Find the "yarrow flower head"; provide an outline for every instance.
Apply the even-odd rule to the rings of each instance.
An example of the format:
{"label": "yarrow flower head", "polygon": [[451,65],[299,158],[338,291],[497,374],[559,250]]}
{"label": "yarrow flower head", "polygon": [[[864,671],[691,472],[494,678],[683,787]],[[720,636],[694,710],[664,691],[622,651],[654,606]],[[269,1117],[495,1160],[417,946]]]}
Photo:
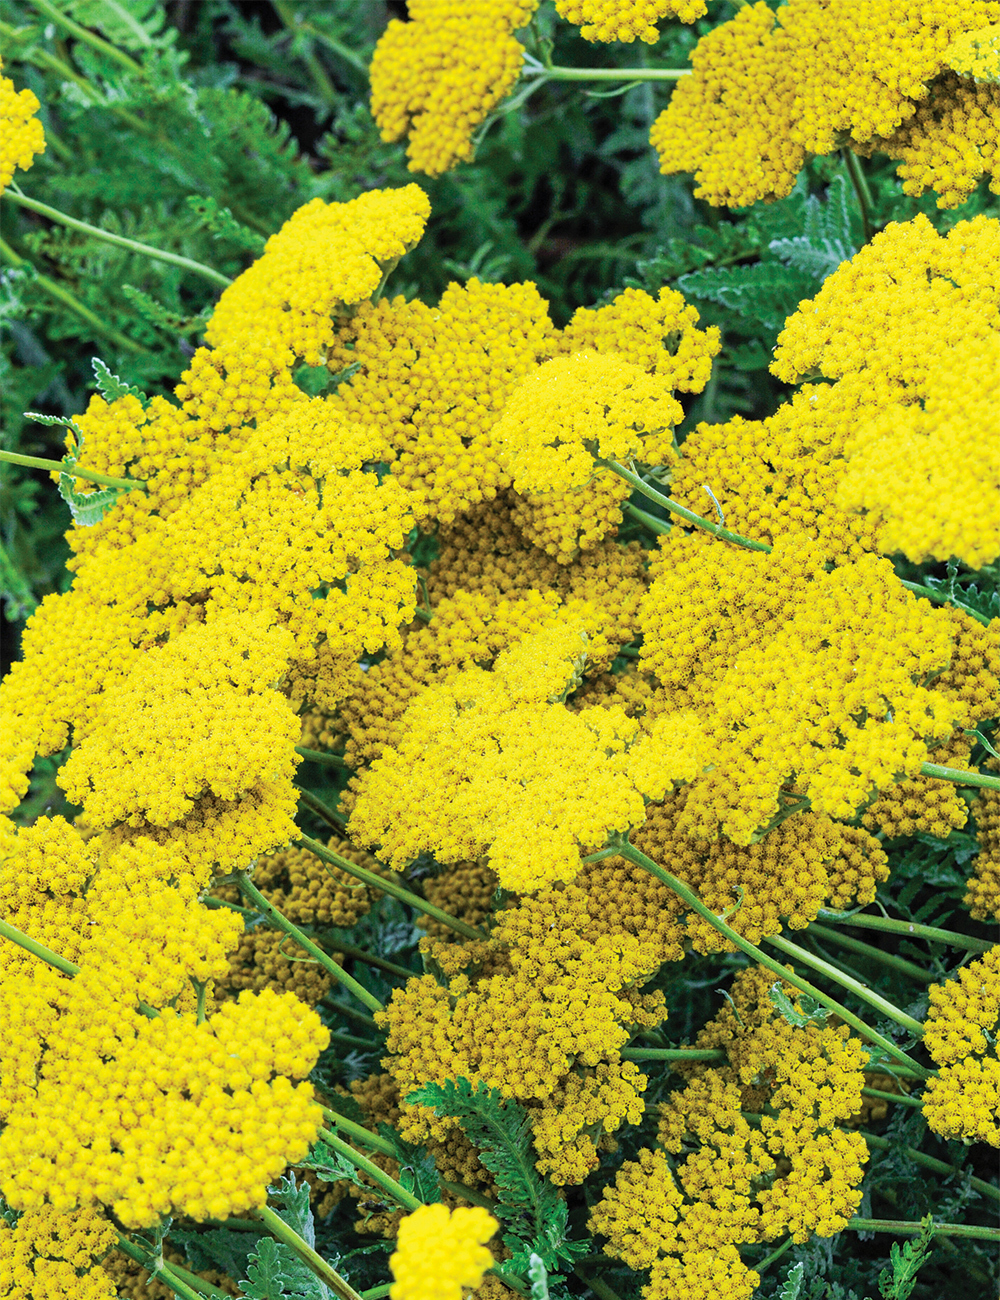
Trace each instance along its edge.
{"label": "yarrow flower head", "polygon": [[654,23],[672,16],[683,22],[692,23],[706,12],[706,0],[556,0],[556,11],[562,18],[581,26],[581,34],[586,40],[608,43],[614,41],[630,43],[637,39],[652,45],[659,39],[659,32]]}
{"label": "yarrow flower head", "polygon": [[473,134],[491,110],[505,98],[519,78],[525,49],[512,34],[529,22],[540,0],[409,0],[409,21],[392,20],[375,48],[370,69],[373,115],[385,141],[395,141],[408,134],[409,169],[436,176],[473,156]]}
{"label": "yarrow flower head", "polygon": [[[0,76],[0,195],[11,181],[16,169],[27,170],[32,166],[34,156],[45,151],[45,140],[42,125],[35,115],[42,105],[30,89],[16,91],[12,79]],[[4,65],[0,58],[0,72]]]}
{"label": "yarrow flower head", "polygon": [[450,1209],[439,1202],[422,1206],[402,1220],[399,1227],[396,1248],[389,1260],[395,1281],[389,1292],[391,1300],[462,1300],[464,1287],[478,1286],[494,1259],[485,1243],[499,1230],[499,1224],[486,1210],[476,1206]]}

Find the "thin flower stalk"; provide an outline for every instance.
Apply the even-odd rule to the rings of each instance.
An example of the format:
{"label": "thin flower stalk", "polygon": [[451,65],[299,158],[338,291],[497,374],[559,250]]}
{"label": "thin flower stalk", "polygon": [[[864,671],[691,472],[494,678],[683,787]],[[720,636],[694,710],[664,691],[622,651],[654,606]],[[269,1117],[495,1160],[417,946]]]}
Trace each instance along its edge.
{"label": "thin flower stalk", "polygon": [[[852,1218],[846,1226],[847,1230],[862,1232],[866,1231],[916,1235],[924,1229],[920,1222],[858,1218]],[[1000,1229],[976,1225],[950,1224],[933,1223],[933,1236],[946,1236],[995,1241],[1000,1242]]]}
{"label": "thin flower stalk", "polygon": [[253,902],[262,915],[295,940],[330,974],[370,1010],[376,1012],[384,1010],[382,1003],[349,974],[281,913],[253,884],[244,871],[236,874],[236,882],[243,895]]}
{"label": "thin flower stalk", "polygon": [[[701,916],[743,952],[773,972],[776,976],[816,999],[838,1015],[864,1038],[879,1046],[895,1060],[917,1072],[919,1078],[929,1078],[929,1072],[893,1042],[873,1029],[842,1004],[782,965],[731,928],[705,905],[694,891],[620,836],[615,839],[621,856],[648,871],[674,892],[693,910]],[[836,973],[837,982],[843,983],[843,977]]]}
{"label": "thin flower stalk", "polygon": [[63,461],[31,456],[0,450],[0,461],[16,464],[23,467],[35,468],[62,473],[103,486],[126,490],[146,490],[146,485],[143,481],[110,476]]}
{"label": "thin flower stalk", "polygon": [[848,950],[895,969],[916,981],[928,984],[935,983],[935,977],[925,969],[906,959],[887,952],[875,946],[852,938],[836,930],[813,922],[810,926],[808,933],[835,943]]}
{"label": "thin flower stalk", "polygon": [[410,1212],[420,1207],[424,1203],[404,1188],[394,1179],[365,1156],[329,1130],[321,1129],[318,1134],[328,1146],[340,1154],[362,1172],[366,1174],[401,1207]]}
{"label": "thin flower stalk", "polygon": [[253,1212],[275,1238],[290,1247],[315,1275],[325,1282],[340,1300],[360,1300],[359,1294],[293,1229],[269,1206],[265,1205]]}
{"label": "thin flower stalk", "polygon": [[[951,1164],[928,1155],[912,1147],[905,1147],[903,1152],[913,1163],[930,1171],[949,1177],[957,1174],[965,1177],[967,1171],[956,1165]],[[1000,1205],[1000,1188],[983,1180],[970,1175],[968,1184],[982,1195]],[[888,1139],[862,1130],[862,1135],[870,1148],[889,1152],[895,1149],[895,1144]]]}
{"label": "thin flower stalk", "polygon": [[904,920],[864,913],[843,913],[822,909],[817,913],[820,921],[833,925],[843,925],[903,935],[944,944],[980,954],[986,952],[993,946],[990,942],[952,931]]}
{"label": "thin flower stalk", "polygon": [[125,1236],[119,1235],[117,1247],[123,1254],[150,1271],[153,1277],[169,1288],[184,1300],[197,1300],[205,1295],[215,1300],[227,1294],[179,1265],[169,1263],[161,1257],[156,1257],[139,1247]]}

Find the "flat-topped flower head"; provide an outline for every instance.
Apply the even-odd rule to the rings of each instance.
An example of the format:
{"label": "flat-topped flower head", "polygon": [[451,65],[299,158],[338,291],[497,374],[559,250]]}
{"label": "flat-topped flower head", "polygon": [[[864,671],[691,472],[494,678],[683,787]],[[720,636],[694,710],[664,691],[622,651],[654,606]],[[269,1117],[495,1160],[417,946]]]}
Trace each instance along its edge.
{"label": "flat-topped flower head", "polygon": [[[16,91],[12,79],[0,76],[0,163],[0,195],[11,180],[16,169],[26,170],[31,167],[35,156],[43,152],[46,146],[42,124],[35,115],[41,106],[35,94],[29,88]],[[4,67],[0,59],[0,70]]]}
{"label": "flat-topped flower head", "polygon": [[422,1206],[402,1220],[399,1226],[396,1248],[390,1259],[390,1266],[395,1280],[389,1292],[391,1300],[463,1300],[464,1288],[478,1286],[494,1258],[485,1243],[499,1230],[499,1223],[486,1210],[476,1206],[451,1210],[439,1202]]}
{"label": "flat-topped flower head", "polygon": [[581,36],[588,41],[608,43],[615,41],[630,43],[638,39],[649,44],[656,43],[660,34],[655,24],[665,19],[674,18],[687,23],[693,22],[707,11],[705,0],[556,0],[556,11],[562,18],[581,26]]}

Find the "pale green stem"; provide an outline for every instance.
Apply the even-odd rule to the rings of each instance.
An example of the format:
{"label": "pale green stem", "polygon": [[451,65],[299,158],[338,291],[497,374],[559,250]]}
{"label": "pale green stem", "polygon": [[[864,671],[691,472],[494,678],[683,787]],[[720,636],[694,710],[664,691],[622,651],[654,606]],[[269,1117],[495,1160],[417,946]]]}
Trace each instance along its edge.
{"label": "pale green stem", "polygon": [[275,1238],[289,1246],[294,1252],[310,1269],[318,1277],[325,1282],[340,1300],[360,1300],[358,1293],[293,1229],[270,1207],[266,1205],[254,1211]]}
{"label": "pale green stem", "polygon": [[219,286],[228,287],[233,281],[213,269],[191,259],[135,241],[81,221],[45,204],[32,199],[9,187],[3,193],[2,198],[7,199],[24,208],[45,216],[49,219],[109,243],[169,264],[176,265],[193,272]]}
{"label": "pale green stem", "polygon": [[358,947],[337,939],[330,938],[325,941],[330,949],[334,951],[386,972],[407,980],[413,977],[415,972],[381,957],[375,956]]}
{"label": "pale green stem", "polygon": [[701,1063],[723,1063],[726,1059],[726,1053],[720,1049],[664,1049],[623,1047],[620,1052],[621,1058],[636,1061],[655,1061]]}
{"label": "pale green stem", "polygon": [[[134,74],[142,74],[142,67],[126,53],[94,33],[76,23],[48,0],[30,0],[33,7],[71,35],[87,44],[103,55],[115,61]],[[149,46],[151,42],[148,35],[126,10],[115,4],[116,16],[129,24],[136,33],[140,43]]]}
{"label": "pale green stem", "polygon": [[806,933],[818,936],[852,951],[898,970],[916,981],[930,984],[935,982],[935,976],[913,962],[886,952],[875,946],[853,938],[838,931],[813,922]]}
{"label": "pale green stem", "polygon": [[328,1130],[321,1129],[319,1135],[326,1144],[339,1153],[357,1168],[366,1174],[399,1205],[408,1212],[412,1212],[421,1207],[423,1203],[378,1166],[357,1150]]}
{"label": "pale green stem", "polygon": [[978,953],[985,953],[993,946],[989,941],[981,940],[956,932],[913,922],[870,914],[833,912],[822,908],[817,916],[824,922],[903,935],[940,943]]}
{"label": "pale green stem", "polygon": [[644,482],[639,476],[615,461],[595,458],[595,464],[608,468],[649,499],[694,526],[721,540],[728,541],[747,549],[770,554],[772,547],[762,542],[755,541],[732,532],[718,524],[698,515],[657,491]]}
{"label": "pale green stem", "polygon": [[[130,339],[118,331],[111,328],[94,312],[56,281],[36,271],[32,282],[87,323],[95,333],[99,333],[117,346],[129,351],[143,355],[152,355],[153,350]],[[27,264],[26,260],[19,255],[4,240],[0,239],[0,255],[16,267]]]}
{"label": "pale green stem", "polygon": [[386,1283],[366,1290],[361,1293],[362,1300],[382,1300],[390,1295],[394,1283]]}
{"label": "pale green stem", "polygon": [[632,502],[626,502],[623,506],[624,511],[657,535],[667,535],[673,530],[670,522],[651,515],[637,507]]}
{"label": "pale green stem", "polygon": [[198,1300],[205,1295],[214,1298],[225,1297],[225,1293],[177,1265],[171,1264],[161,1258],[157,1259],[152,1254],[139,1248],[126,1237],[118,1235],[118,1249],[126,1256],[150,1271],[152,1278],[158,1280],[171,1289],[184,1300]]}
{"label": "pale green stem", "polygon": [[[812,997],[835,1013],[863,1037],[881,1047],[894,1059],[916,1071],[919,1077],[925,1079],[930,1073],[894,1043],[869,1026],[846,1007],[792,971],[788,971],[781,964],[740,935],[708,908],[691,888],[633,846],[623,836],[617,840],[619,855],[648,871],[668,887],[691,908],[742,951],[776,975],[780,979]],[[845,978],[836,971],[836,980],[839,984]]]}
{"label": "pale green stem", "polygon": [[378,1012],[385,1010],[382,1003],[350,975],[280,912],[253,884],[243,871],[236,873],[236,882],[241,892],[250,899],[261,913],[276,926],[298,942],[321,966],[371,1011]]}
{"label": "pale green stem", "polygon": [[[903,1153],[916,1164],[933,1172],[947,1176],[956,1175],[965,1175],[966,1171],[959,1166],[947,1163],[911,1147],[903,1148]],[[969,1185],[984,1196],[1000,1204],[1000,1188],[979,1178],[969,1176]],[[861,1130],[861,1135],[869,1146],[877,1150],[892,1151],[896,1147],[891,1140]]]}
{"label": "pale green stem", "polygon": [[838,970],[829,963],[788,940],[783,936],[765,936],[765,941],[791,958],[804,964],[851,991],[859,998],[918,1037],[923,1036],[923,1024],[901,1011],[893,1004],[852,976]]}
{"label": "pale green stem", "polygon": [[303,746],[296,746],[296,752],[303,758],[321,765],[345,769],[349,767],[342,756],[314,750]]}
{"label": "pale green stem", "polygon": [[757,1264],[752,1265],[753,1270],[758,1273],[763,1272],[784,1255],[791,1247],[794,1243],[794,1238],[788,1237],[785,1242],[773,1251]]}
{"label": "pale green stem", "polygon": [[348,838],[345,821],[337,815],[310,792],[299,786],[295,786],[299,801],[312,811],[335,830],[341,838]]}
{"label": "pale green stem", "polygon": [[899,579],[901,585],[913,593],[940,604],[950,604],[966,613],[987,627],[992,620],[988,616],[967,606],[956,600],[944,591]]}
{"label": "pale green stem", "polygon": [[[867,1231],[917,1235],[923,1230],[920,1222],[896,1220],[883,1220],[860,1218],[852,1218],[846,1226],[846,1230],[863,1232]],[[996,1241],[1000,1241],[1000,1229],[960,1224],[945,1224],[933,1223],[932,1236],[947,1236]]]}
{"label": "pale green stem", "polygon": [[871,241],[872,235],[871,215],[873,204],[872,194],[866,178],[855,153],[849,147],[841,150],[842,155],[851,185],[855,191],[863,229],[863,237],[866,244]]}
{"label": "pale green stem", "polygon": [[587,81],[620,82],[676,81],[692,73],[692,69],[634,68],[618,68],[610,69],[582,68],[556,65],[535,67],[530,65],[521,72],[524,78],[542,78],[546,80],[583,82]]}
{"label": "pale green stem", "polygon": [[64,974],[70,976],[74,976],[79,973],[81,968],[12,926],[6,921],[0,920],[0,937],[5,938]]}
{"label": "pale green stem", "polygon": [[959,785],[972,786],[1000,791],[1000,777],[992,776],[973,770],[956,769],[925,762],[921,765],[920,774],[924,776],[948,781]]}
{"label": "pale green stem", "polygon": [[871,1087],[862,1087],[863,1095],[906,1105],[920,1110],[924,1104],[922,1099],[913,1097],[900,1093],[893,1093]]}
{"label": "pale green stem", "polygon": [[341,856],[315,840],[303,835],[296,843],[308,849],[324,861],[336,866],[373,888],[389,895],[447,926],[464,937],[475,940],[487,938],[483,932],[450,915],[391,880],[378,875]]}
{"label": "pale green stem", "polygon": [[325,1120],[339,1130],[381,1154],[395,1158],[395,1151],[391,1143],[384,1138],[352,1120],[327,1107],[322,1107],[322,1113]]}
{"label": "pale green stem", "polygon": [[72,477],[109,487],[128,490],[146,490],[145,481],[114,477],[91,470],[82,468],[77,465],[45,458],[35,457],[0,450],[0,461],[53,472],[64,473]]}

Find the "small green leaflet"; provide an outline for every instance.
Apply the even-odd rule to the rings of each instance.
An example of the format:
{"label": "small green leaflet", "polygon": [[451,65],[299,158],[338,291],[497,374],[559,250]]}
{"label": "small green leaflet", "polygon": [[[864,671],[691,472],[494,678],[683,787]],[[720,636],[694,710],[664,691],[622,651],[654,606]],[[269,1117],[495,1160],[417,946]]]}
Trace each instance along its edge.
{"label": "small green leaflet", "polygon": [[905,1242],[902,1248],[894,1241],[890,1251],[891,1268],[882,1269],[879,1279],[879,1286],[884,1300],[907,1300],[914,1288],[918,1271],[928,1258],[934,1233],[933,1216],[927,1215],[921,1221],[921,1230],[919,1236]]}
{"label": "small green leaflet", "polygon": [[531,1288],[531,1300],[549,1300],[548,1273],[542,1260],[537,1254],[532,1253],[529,1258],[527,1273]]}
{"label": "small green leaflet", "polygon": [[769,997],[772,1004],[787,1023],[797,1027],[803,1027],[814,1021],[824,1023],[830,1013],[826,1007],[807,994],[800,994],[799,1001],[802,1011],[798,1011],[783,990],[779,981],[774,983],[769,990]]}
{"label": "small green leaflet", "polygon": [[[332,1300],[332,1293],[327,1285],[310,1270],[286,1244],[265,1235],[259,1239],[247,1262],[246,1277],[240,1284],[244,1294],[251,1300]],[[274,1207],[279,1217],[311,1247],[316,1246],[313,1218],[309,1205],[309,1184],[296,1185],[294,1175],[282,1178],[279,1185],[268,1188],[270,1200],[280,1203]]]}
{"label": "small green leaflet", "polygon": [[[71,471],[76,465],[83,448],[84,434],[73,418],[52,416],[33,412],[24,412],[25,418],[44,425],[68,428],[72,431],[76,442],[63,458],[61,465],[66,467],[66,471],[60,473],[58,491],[69,507],[74,523],[83,527],[97,524],[115,504],[122,489],[106,488],[90,492],[79,492],[74,489],[74,478]],[[95,358],[95,370],[99,361]]]}
{"label": "small green leaflet", "polygon": [[790,1267],[778,1296],[778,1300],[800,1300],[804,1278],[804,1270],[805,1266],[802,1261]]}
{"label": "small green leaflet", "polygon": [[116,375],[112,373],[104,361],[97,357],[92,357],[92,365],[95,375],[97,386],[102,396],[109,404],[126,396],[132,396],[138,399],[144,410],[148,407],[149,399],[148,395],[137,387],[127,384]]}

